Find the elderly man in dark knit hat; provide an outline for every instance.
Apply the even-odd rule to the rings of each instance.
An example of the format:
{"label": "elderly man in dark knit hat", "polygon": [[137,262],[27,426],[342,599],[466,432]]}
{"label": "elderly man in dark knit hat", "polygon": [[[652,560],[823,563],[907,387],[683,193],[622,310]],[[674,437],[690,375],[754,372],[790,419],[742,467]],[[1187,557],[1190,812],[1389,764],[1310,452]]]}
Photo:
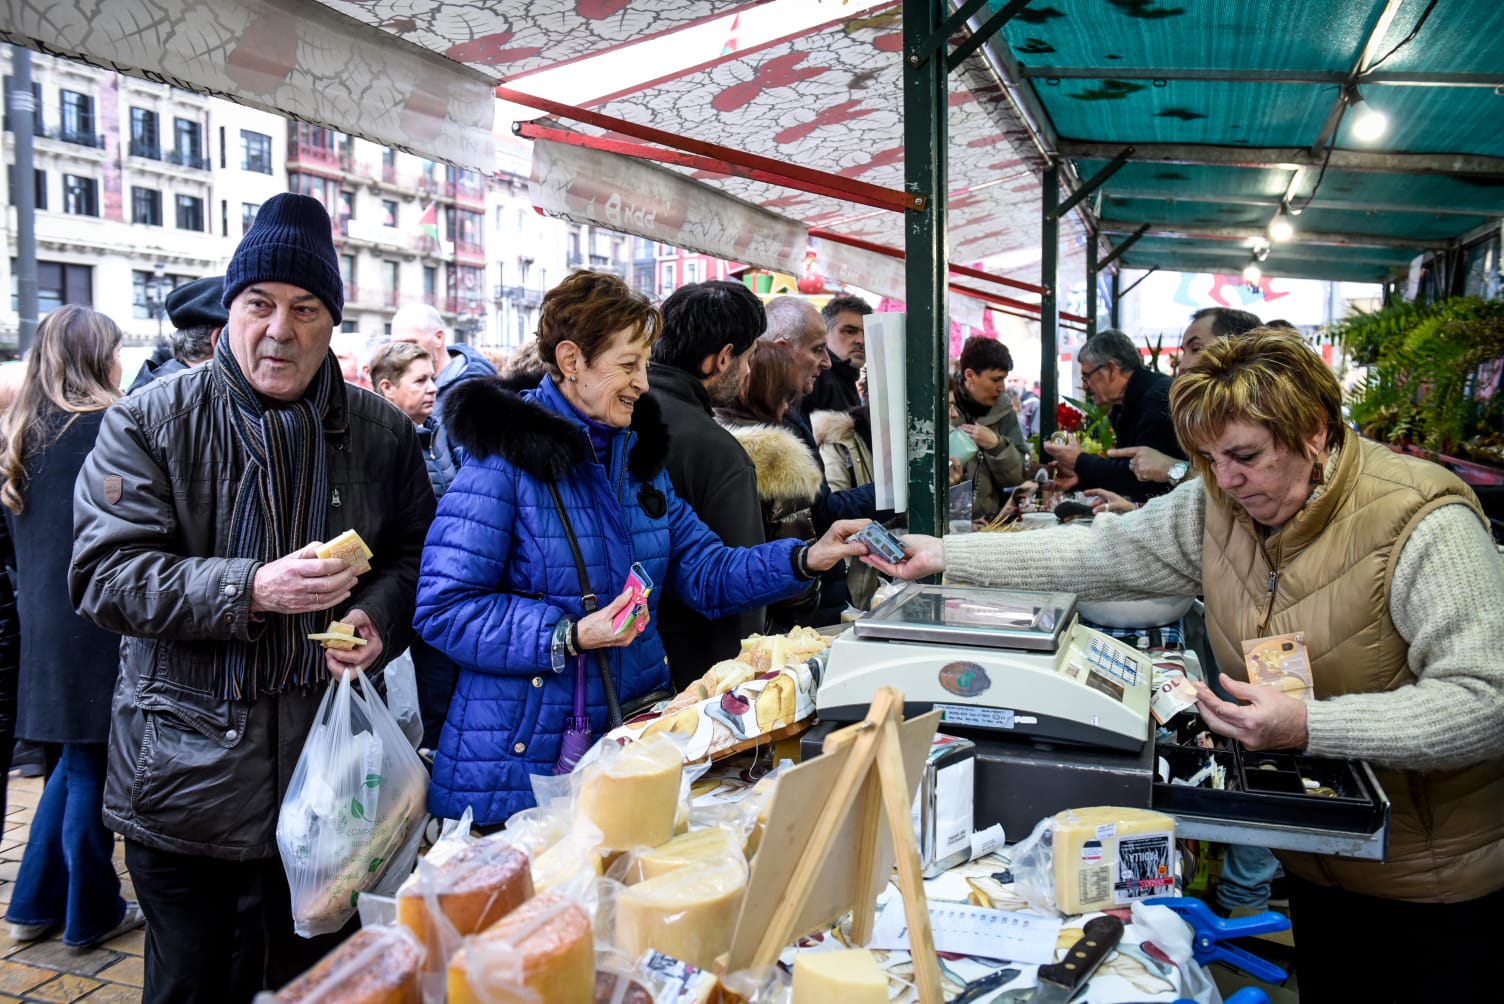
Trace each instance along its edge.
{"label": "elderly man in dark knit hat", "polygon": [[[355,666],[374,671],[409,645],[421,545],[435,505],[411,421],[373,394],[345,384],[329,344],[342,312],[343,290],[328,215],[315,199],[286,193],[265,202],[228,266],[220,299],[229,317],[210,364],[153,384],[111,406],[77,483],[71,594],[81,616],[124,636],[108,757],[103,819],[125,838],[125,858],[147,921],[143,1002],[243,1002],[263,988],[280,986],[331,948],[339,935],[304,940],[293,934],[288,889],[274,836],[279,807],[330,676]],[[375,554],[361,578],[343,559],[316,557],[316,544],[354,528]],[[367,644],[348,651],[325,650],[306,638],[336,619],[351,624]]]}
{"label": "elderly man in dark knit hat", "polygon": [[171,356],[160,362],[150,359],[144,362],[127,392],[133,394],[154,380],[206,363],[213,357],[215,344],[228,319],[222,300],[224,277],[216,275],[193,280],[176,287],[165,296],[164,305],[168,317],[175,329],[170,339]]}

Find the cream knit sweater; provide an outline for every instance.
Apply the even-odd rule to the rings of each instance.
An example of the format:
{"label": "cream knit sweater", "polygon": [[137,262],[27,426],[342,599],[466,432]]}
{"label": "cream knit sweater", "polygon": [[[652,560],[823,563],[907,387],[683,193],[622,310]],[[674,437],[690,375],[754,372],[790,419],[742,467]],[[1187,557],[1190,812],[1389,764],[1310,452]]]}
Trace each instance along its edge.
{"label": "cream knit sweater", "polygon": [[[1419,522],[1400,554],[1390,592],[1389,609],[1399,633],[1409,645],[1408,661],[1418,683],[1387,692],[1344,695],[1308,704],[1308,755],[1360,759],[1402,771],[1444,769],[1504,755],[1504,561],[1475,514],[1463,505],[1445,505]],[[1199,480],[1192,480],[1130,514],[1098,516],[1092,524],[1016,533],[976,533],[945,537],[946,581],[1032,590],[1068,590],[1088,599],[1123,599],[1202,593],[1202,553],[1205,497]]]}

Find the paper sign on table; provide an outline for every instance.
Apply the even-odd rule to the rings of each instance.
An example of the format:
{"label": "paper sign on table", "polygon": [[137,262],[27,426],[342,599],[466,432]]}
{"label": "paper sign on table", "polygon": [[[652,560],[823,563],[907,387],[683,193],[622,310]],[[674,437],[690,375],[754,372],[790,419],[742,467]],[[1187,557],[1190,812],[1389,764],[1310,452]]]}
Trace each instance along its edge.
{"label": "paper sign on table", "polygon": [[[1052,963],[1062,923],[1061,918],[1048,918],[1025,912],[1001,910],[957,903],[931,902],[928,906],[936,951],[1029,964]],[[908,950],[908,927],[900,899],[895,897],[886,904],[875,924],[873,936],[866,947],[881,950]]]}

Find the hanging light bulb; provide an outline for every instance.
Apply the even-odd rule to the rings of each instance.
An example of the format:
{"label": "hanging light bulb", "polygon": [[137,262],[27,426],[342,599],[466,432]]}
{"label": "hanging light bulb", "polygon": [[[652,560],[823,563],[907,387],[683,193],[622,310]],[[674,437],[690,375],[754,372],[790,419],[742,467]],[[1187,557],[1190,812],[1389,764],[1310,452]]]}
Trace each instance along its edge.
{"label": "hanging light bulb", "polygon": [[1268,231],[1270,239],[1277,242],[1289,240],[1293,235],[1293,226],[1283,214],[1277,214],[1270,224]]}
{"label": "hanging light bulb", "polygon": [[1363,142],[1372,142],[1380,138],[1385,133],[1388,124],[1386,115],[1372,108],[1363,98],[1357,89],[1353,87],[1349,99],[1349,110],[1353,117],[1351,131],[1354,138]]}
{"label": "hanging light bulb", "polygon": [[1242,275],[1244,282],[1251,287],[1256,287],[1260,284],[1262,277],[1262,272],[1258,265],[1251,261],[1243,270]]}

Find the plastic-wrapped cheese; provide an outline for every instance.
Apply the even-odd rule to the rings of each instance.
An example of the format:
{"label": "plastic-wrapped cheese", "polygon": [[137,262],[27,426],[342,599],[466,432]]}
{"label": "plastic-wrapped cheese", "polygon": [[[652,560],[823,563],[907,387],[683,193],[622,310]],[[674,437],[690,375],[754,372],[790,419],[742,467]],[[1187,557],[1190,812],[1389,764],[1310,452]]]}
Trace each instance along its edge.
{"label": "plastic-wrapped cheese", "polygon": [[793,962],[792,1004],[830,1004],[837,1001],[841,1004],[888,1004],[888,979],[870,952],[864,949],[831,951],[807,951],[799,953]]}
{"label": "plastic-wrapped cheese", "polygon": [[712,970],[717,956],[728,950],[741,902],[746,889],[747,871],[744,861],[723,859],[715,863],[682,868],[623,889],[616,901],[616,944],[632,957],[650,948],[701,969]]}
{"label": "plastic-wrapped cheese", "polygon": [[1058,908],[1067,915],[1121,907],[1141,898],[1173,893],[1175,857],[1173,819],[1165,814],[1142,809],[1105,806],[1062,811],[1054,817],[1052,844],[1053,875]]}
{"label": "plastic-wrapped cheese", "polygon": [[421,1004],[419,975],[425,955],[423,948],[406,929],[399,927],[367,927],[358,931],[311,969],[275,994],[276,1004],[410,1004]]}
{"label": "plastic-wrapped cheese", "polygon": [[682,755],[678,746],[666,737],[655,736],[626,746],[616,753],[583,766],[584,779],[579,791],[579,811],[602,832],[602,847],[623,850],[639,846],[657,847],[673,837],[682,772]]}
{"label": "plastic-wrapped cheese", "polygon": [[408,928],[433,952],[440,938],[433,938],[431,912],[436,906],[447,919],[455,935],[464,936],[479,933],[533,896],[534,889],[527,855],[515,847],[492,840],[479,840],[463,848],[441,865],[430,867],[420,864],[419,870],[404,883],[397,898],[398,922]]}
{"label": "plastic-wrapped cheese", "polygon": [[464,946],[450,962],[447,976],[448,1004],[490,1004],[498,1000],[529,1000],[539,1004],[579,1004],[593,1000],[595,976],[594,947],[589,917],[577,904],[552,894],[539,894],[481,933],[465,940]]}
{"label": "plastic-wrapped cheese", "polygon": [[639,852],[636,857],[637,872],[644,881],[681,868],[712,863],[729,858],[734,860],[743,857],[742,843],[729,828],[714,826],[677,836],[659,847]]}

